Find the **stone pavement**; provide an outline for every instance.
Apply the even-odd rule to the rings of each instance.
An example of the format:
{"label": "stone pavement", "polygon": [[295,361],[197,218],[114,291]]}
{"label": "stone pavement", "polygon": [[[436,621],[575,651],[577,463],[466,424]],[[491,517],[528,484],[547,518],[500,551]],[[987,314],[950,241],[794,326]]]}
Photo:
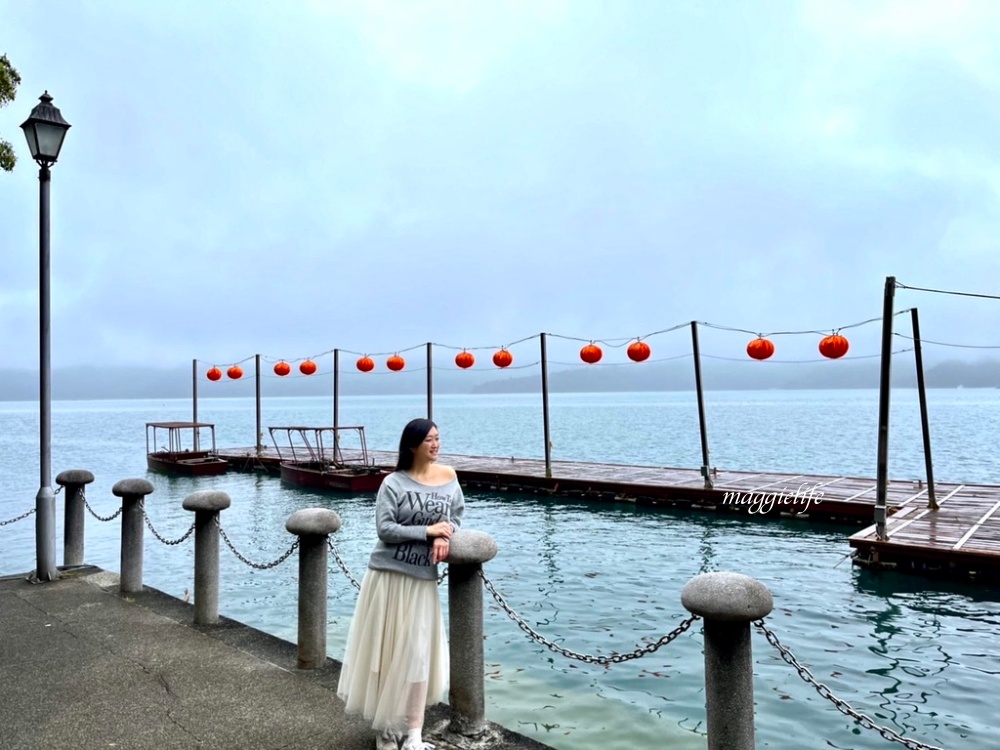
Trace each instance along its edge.
{"label": "stone pavement", "polygon": [[[90,566],[63,572],[61,580],[40,584],[29,583],[26,576],[0,578],[0,748],[7,750],[115,749],[120,750],[372,750],[375,746],[369,725],[358,717],[346,715],[335,692],[341,664],[329,658],[324,669],[297,670],[295,645],[223,617],[214,627],[193,625],[193,606],[148,587],[140,594],[120,595],[117,575]],[[448,706],[440,704],[428,710],[424,737],[442,750],[456,750],[460,747],[505,750],[552,750],[546,746],[491,723],[487,734],[474,744],[447,735]]]}

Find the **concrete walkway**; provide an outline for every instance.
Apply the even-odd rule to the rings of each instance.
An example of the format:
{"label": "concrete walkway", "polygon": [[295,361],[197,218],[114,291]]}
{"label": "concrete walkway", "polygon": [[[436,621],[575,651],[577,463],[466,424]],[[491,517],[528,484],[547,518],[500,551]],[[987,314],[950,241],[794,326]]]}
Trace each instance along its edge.
{"label": "concrete walkway", "polygon": [[[92,567],[63,572],[63,579],[45,584],[30,584],[25,576],[0,578],[0,746],[5,750],[117,749],[122,750],[193,750],[372,750],[374,743],[369,725],[358,717],[347,716],[335,694],[340,664],[328,659],[326,667],[316,670],[296,669],[296,646],[229,619],[211,627],[193,626],[193,606],[150,588],[138,595],[120,596],[117,576]],[[489,733],[475,747],[517,750],[552,750],[541,744],[492,724]],[[428,711],[424,738],[442,750],[462,747],[444,736],[448,723],[448,707],[440,704]]]}

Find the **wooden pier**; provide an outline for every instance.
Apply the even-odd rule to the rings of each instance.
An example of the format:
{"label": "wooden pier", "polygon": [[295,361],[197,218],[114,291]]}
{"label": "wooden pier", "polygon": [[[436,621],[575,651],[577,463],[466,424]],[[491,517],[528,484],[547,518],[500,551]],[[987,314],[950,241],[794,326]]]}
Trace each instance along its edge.
{"label": "wooden pier", "polygon": [[992,485],[936,485],[939,508],[935,510],[918,503],[903,504],[886,522],[886,540],[878,540],[874,524],[851,536],[848,542],[856,550],[855,563],[874,568],[893,568],[934,574],[1000,581],[1000,487]]}
{"label": "wooden pier", "polygon": [[[455,467],[465,488],[577,498],[599,502],[623,502],[641,505],[741,514],[750,517],[842,522],[869,526],[848,538],[856,564],[874,568],[892,568],[955,577],[1000,580],[1000,485],[935,484],[938,510],[927,508],[928,488],[920,481],[890,481],[887,491],[887,540],[877,540],[873,522],[877,482],[872,478],[766,472],[712,471],[710,488],[697,469],[563,461],[551,461],[551,476],[547,476],[543,459],[442,454],[439,460]],[[275,471],[280,457],[273,449],[238,448],[218,451],[236,471]],[[379,466],[393,467],[395,452],[368,450],[369,458]]]}

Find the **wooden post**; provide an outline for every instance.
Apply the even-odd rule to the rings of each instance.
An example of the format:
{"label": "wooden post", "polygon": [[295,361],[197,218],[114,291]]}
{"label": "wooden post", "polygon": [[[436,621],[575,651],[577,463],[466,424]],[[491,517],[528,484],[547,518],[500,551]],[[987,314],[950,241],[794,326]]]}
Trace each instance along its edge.
{"label": "wooden post", "polygon": [[543,417],[544,446],[545,466],[545,474],[546,478],[552,478],[551,459],[551,442],[549,412],[548,385],[547,359],[546,346],[546,335],[543,331],[540,336],[541,372],[541,382]]}
{"label": "wooden post", "polygon": [[433,420],[433,369],[432,342],[426,342],[426,366],[427,378],[426,383],[427,405],[427,419]]}
{"label": "wooden post", "polygon": [[935,510],[939,508],[935,495],[929,425],[920,335],[918,312],[915,306],[911,311],[911,317],[914,347],[914,353],[920,409],[928,496],[927,508]]}
{"label": "wooden post", "polygon": [[333,427],[339,427],[339,349],[334,349],[333,356]]}
{"label": "wooden post", "polygon": [[704,488],[708,490],[713,489],[713,484],[710,465],[702,379],[700,363],[700,354],[697,325],[697,321],[691,321],[691,328],[696,390],[702,455],[702,463],[701,472],[704,478]]}
{"label": "wooden post", "polygon": [[895,277],[889,276],[885,280],[879,397],[877,452],[876,501],[874,514],[877,539],[883,541],[888,539],[886,528],[887,506],[889,413],[891,381],[892,329]]}
{"label": "wooden post", "polygon": [[255,397],[256,407],[256,437],[255,441],[256,447],[256,454],[259,459],[263,451],[262,438],[262,410],[261,387],[261,355],[256,353],[255,357],[256,393]]}

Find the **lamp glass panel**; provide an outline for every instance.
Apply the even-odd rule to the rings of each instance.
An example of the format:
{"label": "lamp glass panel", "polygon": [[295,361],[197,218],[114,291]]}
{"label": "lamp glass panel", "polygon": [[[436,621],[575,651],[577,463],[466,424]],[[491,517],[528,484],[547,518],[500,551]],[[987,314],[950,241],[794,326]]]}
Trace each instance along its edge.
{"label": "lamp glass panel", "polygon": [[35,123],[35,130],[37,141],[38,153],[33,156],[44,158],[48,160],[55,161],[58,157],[66,131],[63,126],[43,122]]}

